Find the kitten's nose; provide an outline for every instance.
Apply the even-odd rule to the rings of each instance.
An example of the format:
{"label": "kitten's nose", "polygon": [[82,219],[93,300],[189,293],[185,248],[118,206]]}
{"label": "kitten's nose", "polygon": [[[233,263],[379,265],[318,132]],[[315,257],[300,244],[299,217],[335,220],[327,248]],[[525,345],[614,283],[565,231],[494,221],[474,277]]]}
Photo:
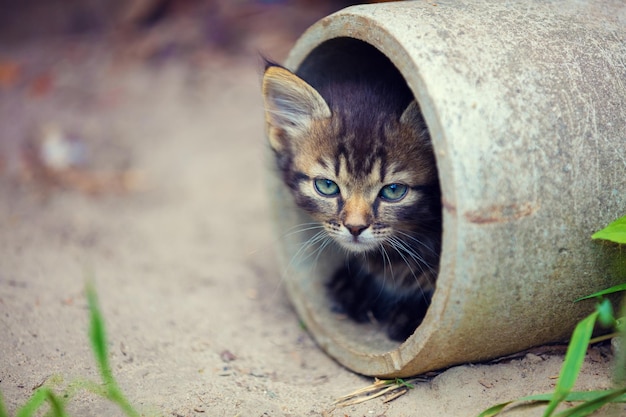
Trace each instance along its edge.
{"label": "kitten's nose", "polygon": [[363,231],[369,227],[368,225],[353,225],[345,224],[345,226],[350,232],[355,237],[360,235]]}

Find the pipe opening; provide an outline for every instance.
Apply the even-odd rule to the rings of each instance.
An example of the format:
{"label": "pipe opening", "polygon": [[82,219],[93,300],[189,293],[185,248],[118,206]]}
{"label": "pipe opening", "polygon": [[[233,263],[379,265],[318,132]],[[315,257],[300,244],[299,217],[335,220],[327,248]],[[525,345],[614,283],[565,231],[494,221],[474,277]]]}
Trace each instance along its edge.
{"label": "pipe opening", "polygon": [[[342,344],[358,351],[385,353],[395,349],[411,335],[425,315],[433,292],[441,247],[441,198],[435,158],[431,146],[414,146],[419,149],[419,156],[409,160],[394,160],[399,150],[384,149],[385,173],[376,174],[394,181],[389,184],[383,183],[385,195],[396,196],[397,189],[408,183],[407,201],[394,204],[393,199],[383,196],[374,202],[374,217],[380,214],[375,210],[384,211],[379,220],[372,219],[372,229],[375,234],[377,225],[386,232],[389,227],[393,230],[382,247],[367,252],[368,259],[377,258],[366,265],[361,264],[364,255],[349,254],[333,245],[322,248],[307,243],[318,241],[317,229],[296,235],[291,242],[286,242],[289,261],[292,270],[289,274],[292,297],[304,297],[305,312],[322,331]],[[379,105],[367,115],[372,121],[371,135],[382,132],[385,148],[400,147],[400,139],[394,138],[394,130],[403,128],[397,124],[392,128],[376,127],[377,112],[392,112],[395,121],[404,120],[405,113],[414,115],[408,118],[413,131],[426,128],[418,105],[411,114],[408,109],[415,98],[401,73],[386,56],[373,46],[357,39],[343,37],[329,40],[316,47],[301,63],[295,72],[322,95],[332,108],[334,99],[328,86],[338,83],[360,85],[375,85],[381,101],[373,100]],[[282,213],[279,222],[284,233],[312,221],[310,217],[294,205]],[[371,149],[364,153],[363,158],[374,160],[377,150]],[[346,124],[344,136],[365,133],[349,131],[350,122]],[[417,151],[411,148],[410,155],[417,155]],[[282,198],[292,200],[291,196],[285,194]],[[396,180],[404,174],[405,181]]]}

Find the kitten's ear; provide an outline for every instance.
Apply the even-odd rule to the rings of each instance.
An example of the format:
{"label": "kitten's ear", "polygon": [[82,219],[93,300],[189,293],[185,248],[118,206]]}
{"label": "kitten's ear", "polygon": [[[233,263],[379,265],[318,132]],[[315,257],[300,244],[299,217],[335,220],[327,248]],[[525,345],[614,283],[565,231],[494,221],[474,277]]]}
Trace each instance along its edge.
{"label": "kitten's ear", "polygon": [[422,115],[419,107],[416,101],[412,100],[411,102],[401,115],[400,120],[401,124],[406,124],[419,132],[420,132],[426,129],[426,125]]}
{"label": "kitten's ear", "polygon": [[309,127],[313,120],[331,117],[331,112],[326,102],[316,90],[303,80],[289,71],[279,66],[269,66],[264,73],[262,87],[265,108],[266,120],[269,130],[270,145],[279,152],[284,146],[280,140],[282,131],[292,138],[302,133]]}

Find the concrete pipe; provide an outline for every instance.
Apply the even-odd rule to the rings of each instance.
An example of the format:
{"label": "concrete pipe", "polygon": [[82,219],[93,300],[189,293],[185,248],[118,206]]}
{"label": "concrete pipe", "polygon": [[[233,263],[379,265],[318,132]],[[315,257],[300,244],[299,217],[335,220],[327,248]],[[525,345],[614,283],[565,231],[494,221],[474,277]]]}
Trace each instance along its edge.
{"label": "concrete pipe", "polygon": [[626,12],[622,1],[589,2],[492,2],[420,1],[372,4],[347,8],[316,23],[297,41],[285,65],[306,79],[319,76],[330,77],[373,63],[385,63],[402,75],[419,104],[432,138],[442,191],[443,241],[437,287],[424,321],[404,343],[391,342],[377,327],[339,319],[330,312],[324,283],[342,259],[332,258],[332,251],[309,254],[299,252],[306,237],[289,232],[300,223],[311,221],[292,204],[292,197],[276,177],[272,181],[273,209],[280,239],[279,247],[288,293],[300,317],[320,346],[339,362],[357,373],[385,378],[410,376],[465,362],[483,361],[568,337],[577,321],[593,309],[593,301],[574,303],[574,299],[615,284],[619,280],[614,270],[619,250],[590,240],[589,235],[626,212]]}

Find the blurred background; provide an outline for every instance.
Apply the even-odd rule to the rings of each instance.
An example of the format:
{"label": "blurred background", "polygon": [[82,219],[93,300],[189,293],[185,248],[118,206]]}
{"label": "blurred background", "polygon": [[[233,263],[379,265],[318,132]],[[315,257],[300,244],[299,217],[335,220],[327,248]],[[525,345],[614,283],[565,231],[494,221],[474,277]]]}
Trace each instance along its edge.
{"label": "blurred background", "polygon": [[[22,41],[39,37],[62,36],[116,36],[118,41],[142,37],[156,36],[154,32],[161,32],[163,36],[170,39],[157,49],[167,48],[173,54],[176,44],[182,49],[213,49],[240,55],[260,47],[272,49],[281,47],[275,43],[286,43],[321,16],[356,2],[345,0],[50,0],[3,0],[0,18],[1,35],[3,41]],[[151,53],[160,52],[152,49]]]}
{"label": "blurred background", "polygon": [[[18,183],[40,183],[49,191],[51,185],[93,193],[122,190],[133,187],[136,177],[131,171],[134,135],[125,128],[115,128],[130,112],[142,111],[127,106],[133,99],[155,101],[146,97],[156,81],[166,90],[169,84],[154,74],[170,71],[177,65],[179,79],[171,82],[191,85],[189,95],[202,94],[203,82],[208,78],[228,78],[245,68],[261,73],[263,56],[281,63],[299,35],[311,24],[326,15],[356,2],[340,0],[0,0],[0,9],[0,142],[0,174]],[[103,117],[113,122],[103,123]]]}

